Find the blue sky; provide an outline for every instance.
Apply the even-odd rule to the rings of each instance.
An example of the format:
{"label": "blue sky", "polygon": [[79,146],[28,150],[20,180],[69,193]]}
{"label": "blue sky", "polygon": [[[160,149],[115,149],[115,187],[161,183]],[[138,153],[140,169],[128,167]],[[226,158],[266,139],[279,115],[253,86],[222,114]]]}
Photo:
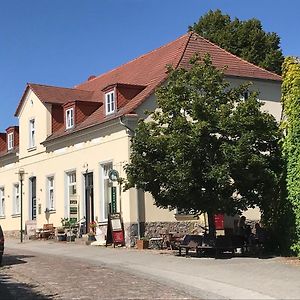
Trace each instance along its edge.
{"label": "blue sky", "polygon": [[249,1],[233,0],[84,0],[8,0],[0,0],[0,131],[3,132],[9,125],[18,125],[18,120],[14,118],[14,114],[27,82],[71,87],[87,79],[90,74],[98,75],[175,39],[187,31],[188,26],[195,22],[210,9],[214,10],[219,8],[225,13],[243,20],[255,17],[261,20],[265,31],[276,32],[281,38],[281,45],[284,55],[293,55],[300,56],[299,30],[300,16],[300,2],[296,0],[277,1],[271,0],[253,0]]}

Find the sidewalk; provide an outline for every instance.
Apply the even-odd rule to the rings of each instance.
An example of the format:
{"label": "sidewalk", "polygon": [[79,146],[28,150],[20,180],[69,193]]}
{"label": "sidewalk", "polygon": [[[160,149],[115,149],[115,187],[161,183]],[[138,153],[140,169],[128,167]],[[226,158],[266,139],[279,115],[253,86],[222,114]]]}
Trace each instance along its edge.
{"label": "sidewalk", "polygon": [[81,261],[89,261],[96,265],[106,266],[118,270],[122,270],[170,285],[189,292],[193,295],[203,299],[300,299],[300,266],[288,264],[284,258],[261,259],[253,258],[214,259],[210,258],[187,258],[174,256],[171,251],[145,250],[139,251],[134,249],[94,247],[69,243],[59,243],[51,241],[26,241],[22,244],[17,240],[6,240],[6,248],[26,250],[46,254],[76,258]]}

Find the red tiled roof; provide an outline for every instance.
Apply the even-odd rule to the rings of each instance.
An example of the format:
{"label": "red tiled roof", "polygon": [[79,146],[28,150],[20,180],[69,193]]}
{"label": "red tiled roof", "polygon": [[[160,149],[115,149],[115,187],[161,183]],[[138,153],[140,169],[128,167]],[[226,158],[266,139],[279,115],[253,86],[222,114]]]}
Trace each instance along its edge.
{"label": "red tiled roof", "polygon": [[29,88],[34,92],[41,102],[45,103],[62,104],[66,103],[70,101],[78,100],[83,101],[91,101],[93,92],[74,88],[68,88],[60,87],[45,85],[38,84],[28,83],[24,93],[18,106],[15,115],[19,115],[18,114],[21,108],[25,99],[25,96]]}
{"label": "red tiled roof", "polygon": [[[28,85],[43,102],[57,103],[62,104],[69,101],[76,100],[103,102],[104,94],[102,90],[109,85],[114,85],[118,83],[145,86],[145,88],[132,99],[119,109],[117,113],[112,116],[106,117],[104,113],[104,105],[99,108],[90,116],[80,124],[76,125],[72,132],[77,131],[90,126],[101,123],[124,114],[131,113],[153,93],[157,87],[167,79],[166,66],[171,64],[174,68],[181,67],[188,67],[191,56],[197,52],[202,56],[206,53],[210,54],[213,64],[218,68],[222,68],[227,67],[224,73],[229,76],[234,76],[252,79],[261,79],[265,80],[282,81],[280,76],[256,66],[226,51],[195,33],[189,32],[174,41],[137,58],[106,73],[82,83],[70,89],[33,84]],[[70,133],[62,128],[54,134],[47,139],[48,140]],[[16,115],[22,104],[20,103],[16,113]]]}

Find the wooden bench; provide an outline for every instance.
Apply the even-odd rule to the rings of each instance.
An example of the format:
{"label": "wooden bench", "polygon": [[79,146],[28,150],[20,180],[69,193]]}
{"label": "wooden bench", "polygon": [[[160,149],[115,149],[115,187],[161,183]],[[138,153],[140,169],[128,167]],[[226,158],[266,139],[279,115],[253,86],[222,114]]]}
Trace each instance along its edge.
{"label": "wooden bench", "polygon": [[49,239],[54,238],[55,234],[55,226],[54,228],[53,224],[45,224],[44,223],[43,228],[39,233],[39,237],[45,239]]}
{"label": "wooden bench", "polygon": [[185,253],[186,257],[188,255],[190,250],[195,250],[198,255],[198,252],[202,246],[203,236],[199,235],[185,235],[179,246],[178,244],[179,256],[183,255],[182,254],[182,250],[185,249]]}

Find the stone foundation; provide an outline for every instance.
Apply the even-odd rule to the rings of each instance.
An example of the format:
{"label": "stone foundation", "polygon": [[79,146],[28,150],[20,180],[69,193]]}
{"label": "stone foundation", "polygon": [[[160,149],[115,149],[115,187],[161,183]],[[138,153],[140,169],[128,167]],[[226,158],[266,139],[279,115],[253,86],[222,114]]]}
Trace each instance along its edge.
{"label": "stone foundation", "polygon": [[20,239],[20,230],[10,230],[8,231],[4,231],[4,238]]}
{"label": "stone foundation", "polygon": [[[171,232],[175,232],[182,235],[187,234],[201,234],[204,230],[200,227],[205,225],[199,220],[197,221],[188,221],[166,222],[151,222],[141,223],[140,228],[141,226],[141,235],[147,237],[145,238],[160,237],[164,233]],[[134,247],[138,236],[138,228],[137,223],[124,224],[125,238],[125,243],[127,247]]]}

